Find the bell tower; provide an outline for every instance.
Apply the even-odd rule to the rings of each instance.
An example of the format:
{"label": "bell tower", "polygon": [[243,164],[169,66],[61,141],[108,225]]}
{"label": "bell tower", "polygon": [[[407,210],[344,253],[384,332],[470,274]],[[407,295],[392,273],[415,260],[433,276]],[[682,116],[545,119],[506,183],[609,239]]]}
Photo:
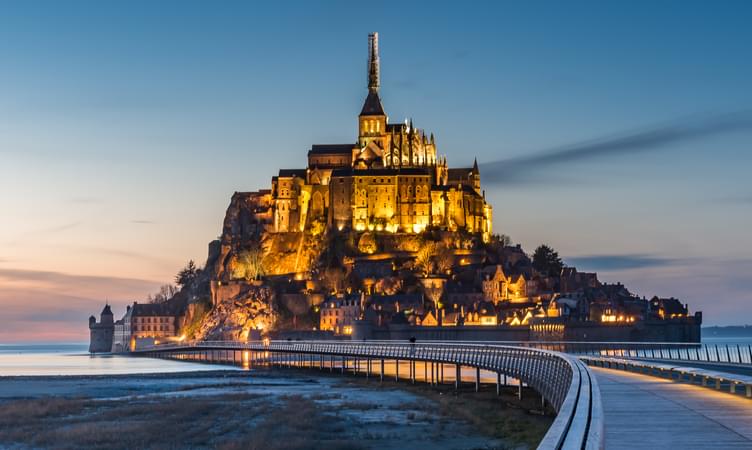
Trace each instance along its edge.
{"label": "bell tower", "polygon": [[380,78],[380,67],[378,41],[378,33],[371,33],[368,37],[368,60],[367,71],[368,93],[359,117],[359,136],[358,143],[362,149],[371,142],[375,142],[380,149],[385,149],[387,144],[387,135],[386,128],[387,118],[385,113],[379,96]]}

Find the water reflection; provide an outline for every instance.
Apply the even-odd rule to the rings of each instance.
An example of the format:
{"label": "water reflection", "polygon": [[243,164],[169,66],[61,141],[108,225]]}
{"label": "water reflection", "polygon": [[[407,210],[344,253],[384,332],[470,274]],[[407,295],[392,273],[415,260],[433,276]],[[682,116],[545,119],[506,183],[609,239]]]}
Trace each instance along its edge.
{"label": "water reflection", "polygon": [[27,345],[16,344],[8,345],[0,344],[0,376],[67,375],[105,375],[188,372],[192,371],[226,369],[238,370],[238,367],[213,364],[209,365],[196,363],[106,354],[102,355],[89,355],[87,344],[61,344]]}

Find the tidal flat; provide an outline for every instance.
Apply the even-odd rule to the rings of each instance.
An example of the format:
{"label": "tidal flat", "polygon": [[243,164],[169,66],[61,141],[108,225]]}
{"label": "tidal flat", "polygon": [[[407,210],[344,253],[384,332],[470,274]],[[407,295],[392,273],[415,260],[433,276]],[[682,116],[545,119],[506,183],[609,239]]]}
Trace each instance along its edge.
{"label": "tidal flat", "polygon": [[302,449],[480,449],[535,448],[554,418],[536,411],[540,401],[536,394],[527,391],[523,402],[517,401],[514,388],[507,388],[499,398],[490,390],[476,393],[469,389],[456,395],[451,386],[433,387],[390,382],[379,383],[349,376],[313,374],[291,370],[262,370],[244,372],[230,371],[108,376],[0,377],[0,447],[20,449],[176,449],[180,448],[234,450],[247,449],[291,450]]}

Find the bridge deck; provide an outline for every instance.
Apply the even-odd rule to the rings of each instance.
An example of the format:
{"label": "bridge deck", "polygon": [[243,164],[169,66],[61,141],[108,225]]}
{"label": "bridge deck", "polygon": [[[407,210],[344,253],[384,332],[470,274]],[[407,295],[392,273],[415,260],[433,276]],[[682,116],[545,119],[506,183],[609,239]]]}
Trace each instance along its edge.
{"label": "bridge deck", "polygon": [[599,382],[605,419],[606,449],[663,448],[689,449],[732,448],[752,449],[752,401],[739,397],[696,386],[672,382],[668,380],[627,372],[591,367]]}

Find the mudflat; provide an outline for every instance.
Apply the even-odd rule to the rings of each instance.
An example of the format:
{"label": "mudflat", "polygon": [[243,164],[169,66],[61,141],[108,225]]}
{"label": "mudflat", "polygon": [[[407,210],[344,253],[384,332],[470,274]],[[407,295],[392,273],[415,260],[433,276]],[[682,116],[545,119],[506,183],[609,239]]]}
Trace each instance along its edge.
{"label": "mudflat", "polygon": [[91,448],[289,449],[399,449],[422,448],[442,449],[535,448],[554,418],[533,411],[539,401],[532,392],[522,403],[516,400],[514,387],[497,398],[495,392],[462,392],[456,395],[450,386],[436,387],[374,382],[347,376],[309,376],[305,372],[261,369],[246,372],[213,370],[205,372],[104,376],[0,377],[0,447],[67,449]]}

